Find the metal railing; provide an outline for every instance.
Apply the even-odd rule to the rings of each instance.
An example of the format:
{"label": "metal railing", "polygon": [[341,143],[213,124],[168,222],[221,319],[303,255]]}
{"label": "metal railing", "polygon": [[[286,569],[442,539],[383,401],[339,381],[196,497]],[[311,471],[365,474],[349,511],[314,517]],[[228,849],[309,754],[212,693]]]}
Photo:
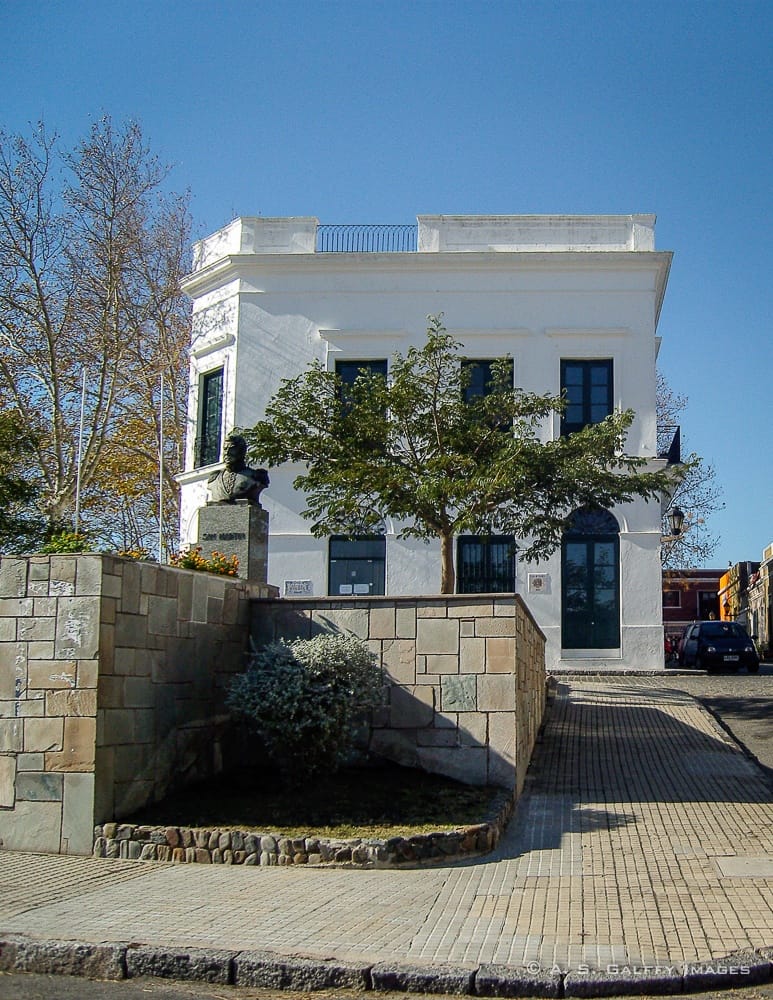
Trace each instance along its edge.
{"label": "metal railing", "polygon": [[316,252],[416,252],[418,228],[416,224],[392,225],[318,225],[317,230]]}
{"label": "metal railing", "polygon": [[679,425],[658,425],[657,430],[657,453],[659,458],[666,458],[669,465],[674,464],[679,464],[681,461],[681,434]]}

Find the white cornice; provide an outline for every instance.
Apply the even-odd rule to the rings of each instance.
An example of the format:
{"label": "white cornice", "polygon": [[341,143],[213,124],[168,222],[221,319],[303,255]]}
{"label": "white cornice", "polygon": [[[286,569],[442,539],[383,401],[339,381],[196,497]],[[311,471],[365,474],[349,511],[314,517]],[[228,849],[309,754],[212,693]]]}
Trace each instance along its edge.
{"label": "white cornice", "polygon": [[196,469],[184,471],[174,476],[176,482],[182,486],[189,485],[208,480],[213,471],[217,471],[224,467],[222,462],[210,465],[196,468]]}
{"label": "white cornice", "polygon": [[478,327],[470,328],[454,327],[447,329],[447,333],[455,340],[472,345],[476,341],[490,339],[497,343],[517,339],[527,339],[535,336],[535,331],[527,328],[490,328]]}
{"label": "white cornice", "polygon": [[277,272],[303,274],[387,273],[404,272],[408,277],[420,273],[498,272],[531,271],[537,270],[574,272],[610,270],[655,273],[655,323],[659,317],[673,257],[672,251],[540,251],[534,252],[472,251],[468,252],[386,253],[230,254],[185,277],[182,283],[183,292],[192,297],[199,297],[238,277],[250,277],[253,281],[256,274]]}
{"label": "white cornice", "polygon": [[229,333],[207,342],[200,347],[193,346],[191,350],[191,356],[197,359],[204,357],[218,350],[232,346],[235,342],[235,336],[231,333]]}
{"label": "white cornice", "polygon": [[340,271],[353,270],[405,270],[410,273],[416,270],[511,270],[515,267],[532,268],[554,267],[583,270],[585,266],[608,269],[628,266],[637,269],[668,266],[673,255],[671,251],[483,251],[351,253],[339,252],[300,254],[228,254],[183,278],[183,288],[188,294],[191,287],[233,271],[278,270],[302,271],[312,269]]}
{"label": "white cornice", "polygon": [[631,332],[630,328],[596,328],[592,327],[562,328],[555,327],[553,328],[545,328],[544,332],[547,337],[558,337],[605,338],[630,336]]}
{"label": "white cornice", "polygon": [[342,339],[358,339],[365,338],[369,339],[390,340],[404,339],[409,336],[408,331],[404,330],[348,329],[329,329],[319,328],[319,335],[322,340],[328,342],[332,342]]}

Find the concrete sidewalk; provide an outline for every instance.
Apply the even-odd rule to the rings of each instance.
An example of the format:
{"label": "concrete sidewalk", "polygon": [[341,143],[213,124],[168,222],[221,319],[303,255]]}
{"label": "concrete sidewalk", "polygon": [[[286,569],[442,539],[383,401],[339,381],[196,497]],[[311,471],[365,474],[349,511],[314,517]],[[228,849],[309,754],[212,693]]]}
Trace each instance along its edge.
{"label": "concrete sidewalk", "polygon": [[[95,966],[78,962],[75,944],[109,943],[115,974],[160,974],[257,985],[335,985],[497,995],[589,996],[631,992],[670,992],[767,980],[773,963],[773,800],[762,772],[693,698],[645,682],[597,678],[561,681],[514,821],[494,854],[463,864],[400,871],[178,865],[0,852],[0,966],[45,971],[66,967],[68,954],[78,970],[93,973]],[[324,984],[312,972],[331,973]]]}

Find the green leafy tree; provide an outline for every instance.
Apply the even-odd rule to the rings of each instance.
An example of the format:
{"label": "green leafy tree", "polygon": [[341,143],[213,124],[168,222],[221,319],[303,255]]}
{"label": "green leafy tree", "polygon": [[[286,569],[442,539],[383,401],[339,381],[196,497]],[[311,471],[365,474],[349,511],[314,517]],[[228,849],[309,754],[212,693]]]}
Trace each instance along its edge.
{"label": "green leafy tree", "polygon": [[35,446],[35,438],[19,413],[12,410],[0,411],[0,552],[21,552],[34,550],[43,537],[43,527],[39,518],[35,516],[34,503],[36,488],[30,469],[31,460]]}
{"label": "green leafy tree", "polygon": [[638,498],[654,499],[673,486],[672,473],[644,471],[646,460],[624,454],[625,437],[634,417],[633,411],[619,412],[574,434],[545,442],[540,433],[546,419],[565,407],[561,397],[531,393],[512,386],[512,368],[507,358],[494,363],[487,394],[466,399],[463,390],[469,378],[458,344],[446,332],[439,317],[430,317],[426,345],[393,357],[389,380],[364,370],[351,387],[344,388],[336,375],[315,362],[298,378],[284,381],[267,407],[265,418],[245,433],[254,459],[272,466],[291,461],[303,465],[293,484],[305,493],[314,535],[376,531],[387,516],[404,522],[398,535],[441,541],[441,593],[454,592],[453,538],[459,533],[510,533],[522,541],[521,555],[529,560],[546,557],[559,547],[569,514],[588,503],[606,508]]}

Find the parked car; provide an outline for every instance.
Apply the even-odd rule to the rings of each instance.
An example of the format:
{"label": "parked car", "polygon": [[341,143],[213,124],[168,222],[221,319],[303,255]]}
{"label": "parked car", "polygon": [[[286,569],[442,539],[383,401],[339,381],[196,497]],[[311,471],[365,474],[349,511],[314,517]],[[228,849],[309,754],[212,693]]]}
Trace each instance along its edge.
{"label": "parked car", "polygon": [[710,672],[720,669],[738,670],[742,665],[751,674],[759,671],[759,657],[753,641],[743,627],[735,621],[696,621],[685,629],[679,646],[678,661],[681,666],[703,669]]}

